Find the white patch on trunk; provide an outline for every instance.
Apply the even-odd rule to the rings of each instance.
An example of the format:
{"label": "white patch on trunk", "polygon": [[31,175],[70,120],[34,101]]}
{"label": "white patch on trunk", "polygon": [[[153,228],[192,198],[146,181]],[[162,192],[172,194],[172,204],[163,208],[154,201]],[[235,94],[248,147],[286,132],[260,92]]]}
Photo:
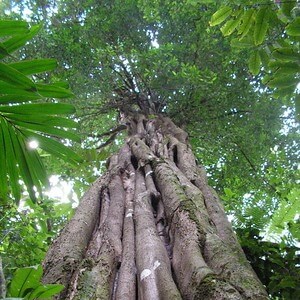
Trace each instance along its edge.
{"label": "white patch on trunk", "polygon": [[126,217],[132,217],[133,215],[133,209],[128,209],[127,212]]}
{"label": "white patch on trunk", "polygon": [[156,261],[155,262],[153,267],[153,271],[154,270],[160,266],[160,262],[158,260]]}
{"label": "white patch on trunk", "polygon": [[153,173],[152,169],[151,171],[150,171],[145,174],[145,178],[146,177]]}
{"label": "white patch on trunk", "polygon": [[141,272],[140,279],[141,281],[145,279],[147,277],[152,273],[150,269],[145,269]]}
{"label": "white patch on trunk", "polygon": [[152,271],[149,269],[145,269],[141,272],[140,279],[141,281],[150,275],[152,272],[153,271],[158,268],[161,264],[157,259],[154,263],[152,270]]}

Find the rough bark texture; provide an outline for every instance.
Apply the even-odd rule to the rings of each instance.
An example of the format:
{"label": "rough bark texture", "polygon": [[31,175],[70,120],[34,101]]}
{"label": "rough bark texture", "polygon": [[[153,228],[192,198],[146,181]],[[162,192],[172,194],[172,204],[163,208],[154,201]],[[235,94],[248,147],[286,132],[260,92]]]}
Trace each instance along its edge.
{"label": "rough bark texture", "polygon": [[244,254],[228,221],[221,203],[215,192],[208,184],[204,169],[198,166],[187,142],[187,134],[173,123],[169,118],[161,116],[150,118],[138,113],[132,113],[126,120],[129,127],[129,136],[125,144],[118,154],[111,157],[107,173],[101,178],[97,180],[83,198],[73,218],[50,248],[44,263],[44,282],[65,284],[66,288],[57,299],[191,299],[269,299],[264,288],[253,271]]}
{"label": "rough bark texture", "polygon": [[3,271],[2,264],[2,259],[0,256],[0,299],[4,299],[6,295],[6,282]]}

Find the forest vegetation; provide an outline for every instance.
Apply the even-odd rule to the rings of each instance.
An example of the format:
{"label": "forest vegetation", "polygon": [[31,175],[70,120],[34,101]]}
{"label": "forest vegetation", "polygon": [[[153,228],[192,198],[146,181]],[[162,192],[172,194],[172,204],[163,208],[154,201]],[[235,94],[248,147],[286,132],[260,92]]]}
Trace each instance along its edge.
{"label": "forest vegetation", "polygon": [[[130,299],[221,299],[300,299],[299,239],[300,233],[299,123],[300,119],[299,74],[300,5],[298,1],[222,1],[200,0],[165,1],[125,0],[104,1],[50,0],[2,0],[0,7],[0,298],[34,299],[55,297],[59,299],[119,299],[125,295]],[[59,187],[65,189],[59,198],[52,192]]]}

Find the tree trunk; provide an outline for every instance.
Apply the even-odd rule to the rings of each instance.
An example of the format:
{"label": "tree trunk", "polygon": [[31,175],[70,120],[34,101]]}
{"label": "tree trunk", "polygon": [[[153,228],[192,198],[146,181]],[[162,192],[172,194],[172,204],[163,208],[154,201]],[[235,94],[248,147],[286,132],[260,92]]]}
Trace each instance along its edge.
{"label": "tree trunk", "polygon": [[0,255],[0,297],[1,297],[0,299],[4,299],[6,295],[6,282],[3,270],[2,263],[2,259]]}
{"label": "tree trunk", "polygon": [[143,299],[147,300],[156,299],[268,299],[266,291],[249,264],[237,240],[218,197],[215,192],[208,184],[204,169],[198,166],[187,142],[187,134],[166,117],[147,117],[143,114],[133,113],[127,119],[129,134],[125,144],[117,155],[111,156],[107,173],[96,181],[86,193],[79,205],[74,216],[48,251],[44,264],[44,283],[63,283],[66,288],[57,299]]}

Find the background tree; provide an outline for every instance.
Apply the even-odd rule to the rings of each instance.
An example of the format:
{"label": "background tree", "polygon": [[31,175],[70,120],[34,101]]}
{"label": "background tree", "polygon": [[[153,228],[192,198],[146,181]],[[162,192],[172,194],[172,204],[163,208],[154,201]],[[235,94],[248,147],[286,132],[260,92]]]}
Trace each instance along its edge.
{"label": "background tree", "polygon": [[[149,91],[161,109],[189,131],[196,155],[207,168],[210,175],[210,181],[223,196],[227,212],[234,216],[233,224],[242,230],[241,236],[252,236],[257,249],[263,249],[257,245],[264,243],[259,236],[252,234],[250,229],[254,228],[263,236],[268,227],[270,216],[278,208],[295,203],[287,220],[283,218],[280,226],[289,223],[293,237],[297,237],[297,204],[292,195],[296,193],[295,186],[296,146],[295,139],[296,129],[290,120],[293,119],[293,110],[287,110],[280,99],[276,101],[271,98],[272,91],[260,84],[260,77],[252,78],[245,67],[246,53],[237,55],[214,28],[205,29],[216,7],[199,2],[165,3],[165,5],[151,4],[141,1],[137,4],[129,1],[121,5],[117,2],[100,4],[90,3],[84,5],[73,2],[59,2],[57,9],[50,3],[40,5],[32,2],[23,4],[37,13],[32,15],[37,21],[46,18],[47,30],[52,36],[41,34],[34,44],[28,45],[27,54],[29,56],[38,49],[49,56],[58,58],[62,71],[54,76],[67,77],[74,90],[79,96],[76,102],[80,110],[82,130],[86,137],[84,145],[87,148],[98,148],[108,136],[108,141],[118,140],[109,138],[117,132],[107,135],[101,135],[111,127],[118,114],[111,109],[118,98],[118,92],[126,90],[135,95],[148,95]],[[100,147],[98,152],[92,149],[85,152],[87,162],[83,165],[88,171],[88,180],[79,180],[78,190],[83,190],[81,181],[87,185],[93,176],[93,167],[99,163],[93,164],[88,160],[101,159],[108,154]],[[295,285],[294,276],[290,276],[289,280],[282,282],[287,276],[282,277],[272,276],[271,282],[277,283],[276,288],[282,283],[286,290],[293,290]],[[284,242],[280,251],[284,252],[286,247],[293,241]],[[106,114],[104,119],[99,117],[101,112]],[[282,131],[284,122],[286,132]],[[257,93],[263,89],[265,93]],[[68,172],[75,175],[74,170]]]}

